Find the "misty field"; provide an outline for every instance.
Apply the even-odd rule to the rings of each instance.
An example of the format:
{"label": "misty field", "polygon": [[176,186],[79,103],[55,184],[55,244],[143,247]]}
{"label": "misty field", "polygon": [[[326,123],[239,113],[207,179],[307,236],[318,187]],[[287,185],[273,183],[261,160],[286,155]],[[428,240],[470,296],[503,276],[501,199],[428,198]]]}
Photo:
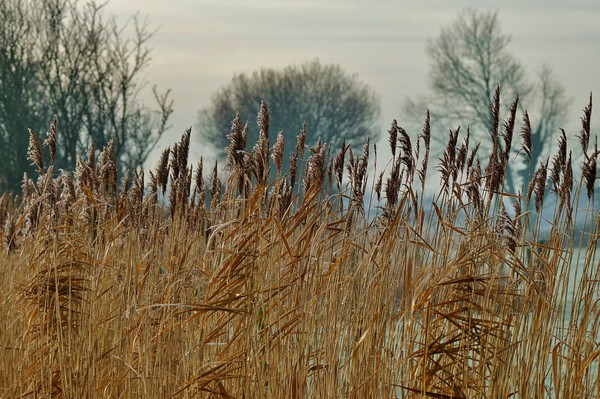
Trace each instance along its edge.
{"label": "misty field", "polygon": [[[548,160],[536,165],[523,192],[509,193],[503,191],[508,165],[527,162],[531,147],[528,119],[515,135],[516,102],[502,124],[496,91],[489,153],[480,152],[466,129],[452,130],[440,159],[430,154],[429,114],[420,133],[412,137],[394,121],[388,133],[393,159],[386,165],[377,164],[376,148],[367,140],[363,148],[331,148],[324,143],[304,143],[307,126],[301,130],[296,143],[284,143],[283,136],[269,137],[268,110],[264,102],[257,117],[261,131],[258,143],[247,143],[247,131],[239,117],[233,119],[226,166],[207,165],[189,160],[189,131],[172,147],[165,150],[156,169],[118,176],[112,144],[98,152],[92,146],[73,171],[54,170],[53,159],[61,135],[55,118],[44,139],[30,131],[29,157],[39,175],[25,178],[21,196],[4,195],[0,203],[3,248],[0,257],[0,397],[65,398],[309,398],[569,398],[598,397],[600,305],[597,241],[600,236],[598,210],[593,208],[598,148],[590,132],[591,103],[585,108],[578,137],[560,134]],[[283,147],[296,145],[287,170],[283,170]],[[432,197],[426,190],[432,185],[440,188]]]}

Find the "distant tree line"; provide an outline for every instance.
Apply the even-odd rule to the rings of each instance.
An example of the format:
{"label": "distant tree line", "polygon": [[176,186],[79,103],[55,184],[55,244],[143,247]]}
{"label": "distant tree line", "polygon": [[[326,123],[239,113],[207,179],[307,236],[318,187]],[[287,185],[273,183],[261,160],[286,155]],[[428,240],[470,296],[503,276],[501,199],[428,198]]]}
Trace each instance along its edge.
{"label": "distant tree line", "polygon": [[55,162],[57,168],[74,169],[78,154],[83,153],[92,140],[99,151],[113,139],[117,162],[122,168],[142,165],[167,127],[172,108],[169,92],[161,93],[154,89],[156,102],[154,110],[141,103],[138,95],[144,84],[141,73],[150,61],[150,52],[147,43],[152,34],[146,22],[134,18],[130,26],[134,33],[130,40],[124,37],[125,26],[119,26],[113,18],[105,18],[101,5],[94,3],[79,4],[78,0],[2,0],[0,4],[0,107],[0,191],[17,190],[25,172],[32,172],[26,156],[29,139],[28,128],[38,131],[42,137],[56,115],[61,136]]}

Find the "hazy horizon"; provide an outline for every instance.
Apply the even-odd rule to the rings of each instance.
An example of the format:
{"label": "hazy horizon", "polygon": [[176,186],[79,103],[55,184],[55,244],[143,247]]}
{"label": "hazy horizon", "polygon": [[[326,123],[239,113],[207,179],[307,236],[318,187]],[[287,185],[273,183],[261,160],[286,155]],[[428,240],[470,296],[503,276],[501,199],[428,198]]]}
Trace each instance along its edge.
{"label": "hazy horizon", "polygon": [[[450,3],[437,1],[412,2],[384,0],[376,3],[361,1],[287,1],[261,0],[250,3],[241,1],[177,0],[167,3],[157,0],[113,0],[106,5],[106,13],[116,15],[121,24],[138,11],[157,31],[148,44],[152,49],[152,60],[145,73],[149,88],[156,83],[160,90],[171,89],[175,111],[171,121],[172,127],[160,143],[167,145],[178,138],[185,128],[196,125],[198,111],[209,104],[211,94],[229,82],[235,73],[251,73],[263,66],[278,68],[317,59],[324,63],[337,64],[369,85],[380,97],[382,106],[381,129],[387,129],[392,119],[397,118],[401,124],[401,106],[405,99],[428,94],[428,80],[429,62],[425,52],[428,39],[433,39],[465,9],[497,10],[502,31],[513,37],[508,49],[524,66],[532,79],[544,63],[549,65],[566,89],[571,105],[565,127],[573,133],[579,128],[579,118],[590,93],[600,93],[600,79],[596,70],[600,62],[600,7],[585,1],[506,1],[500,7],[492,1],[459,1]],[[194,155],[207,152],[196,136],[193,140]],[[150,89],[145,88],[142,98],[151,105]],[[594,115],[591,128],[596,128],[598,120]]]}

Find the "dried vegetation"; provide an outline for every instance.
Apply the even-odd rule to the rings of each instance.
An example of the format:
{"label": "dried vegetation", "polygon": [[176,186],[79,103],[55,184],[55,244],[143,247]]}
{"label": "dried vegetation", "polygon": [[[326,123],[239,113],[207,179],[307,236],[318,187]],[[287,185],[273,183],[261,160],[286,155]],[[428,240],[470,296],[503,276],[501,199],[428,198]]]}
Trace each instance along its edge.
{"label": "dried vegetation", "polygon": [[[321,142],[305,146],[307,125],[301,128],[288,170],[282,170],[285,141],[280,134],[270,143],[268,108],[263,102],[258,117],[260,137],[251,149],[247,140],[247,128],[237,115],[232,123],[224,177],[218,164],[208,167],[188,161],[190,131],[163,153],[155,171],[134,170],[118,177],[112,142],[97,155],[93,143],[74,171],[54,170],[53,163],[60,132],[55,118],[44,141],[31,130],[29,156],[39,176],[23,178],[22,198],[0,198],[3,249],[0,258],[0,397],[210,398],[369,398],[399,397],[466,398],[597,397],[600,315],[596,250],[600,219],[592,207],[596,177],[597,139],[590,143],[591,99],[584,112],[578,143],[561,134],[555,155],[538,166],[522,193],[503,193],[503,184],[510,162],[517,106],[516,100],[503,124],[496,92],[491,154],[478,154],[478,145],[470,142],[469,131],[450,130],[447,146],[436,166],[441,175],[439,194],[424,201],[427,182],[439,178],[431,174],[429,114],[422,132],[414,139],[394,121],[388,133],[393,158],[384,170],[376,169],[376,147],[367,141],[361,152],[344,144],[338,149]],[[526,159],[532,149],[528,114],[524,116],[520,154]],[[575,153],[582,152],[581,174],[574,171]],[[554,203],[554,211],[542,213],[545,204]]]}

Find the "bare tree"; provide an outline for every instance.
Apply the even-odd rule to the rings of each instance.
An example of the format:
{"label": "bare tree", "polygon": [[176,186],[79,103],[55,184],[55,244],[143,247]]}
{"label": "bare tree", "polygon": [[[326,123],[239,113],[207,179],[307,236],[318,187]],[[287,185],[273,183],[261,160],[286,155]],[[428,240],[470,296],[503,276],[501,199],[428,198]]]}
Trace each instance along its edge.
{"label": "bare tree", "polygon": [[[197,130],[200,134],[215,150],[220,158],[224,158],[225,154],[223,150],[229,143],[227,136],[231,130],[232,120],[238,111],[243,121],[254,120],[262,100],[269,106],[269,123],[271,130],[277,132],[283,130],[287,143],[295,143],[297,135],[305,122],[307,127],[306,142],[315,142],[319,138],[335,146],[341,145],[344,140],[348,143],[362,144],[367,136],[376,139],[379,134],[376,124],[380,114],[380,105],[379,100],[370,88],[355,76],[349,75],[338,65],[323,65],[318,60],[298,66],[291,66],[281,70],[265,68],[250,75],[242,74],[236,75],[229,84],[223,87],[213,95],[211,105],[200,112]],[[258,139],[259,130],[255,123],[250,123],[247,142],[250,145]],[[284,160],[288,160],[294,145],[287,145]]]}
{"label": "bare tree", "polygon": [[78,154],[83,152],[92,139],[98,151],[114,139],[116,156],[122,168],[141,166],[165,130],[173,108],[168,93],[158,93],[155,88],[156,111],[139,102],[138,94],[144,84],[141,74],[150,61],[150,51],[146,44],[151,36],[147,22],[134,18],[132,24],[134,33],[132,39],[125,39],[125,27],[119,26],[114,19],[104,17],[101,4],[89,3],[81,6],[77,0],[4,0],[0,6],[0,18],[3,22],[0,32],[0,143],[1,158],[0,189],[16,189],[24,172],[30,168],[20,160],[25,159],[28,140],[27,128],[43,132],[51,122],[53,115],[57,116],[60,134],[55,164],[61,168],[74,169]]}
{"label": "bare tree", "polygon": [[529,106],[532,135],[532,145],[531,156],[524,167],[512,168],[512,173],[506,177],[507,189],[516,192],[517,179],[526,185],[532,169],[536,167],[553,137],[557,134],[568,107],[564,89],[547,65],[543,66],[536,83],[531,83],[523,67],[508,50],[510,36],[502,33],[496,12],[484,12],[468,11],[461,14],[454,23],[442,30],[438,38],[429,42],[427,50],[431,63],[429,78],[432,95],[418,100],[407,100],[404,105],[404,114],[408,117],[424,113],[424,108],[430,108],[432,121],[439,127],[454,128],[458,124],[468,124],[473,135],[482,141],[482,150],[490,149],[491,145],[488,138],[493,125],[491,112],[495,87],[500,87],[505,106],[510,107],[514,99],[519,98],[519,108],[523,113]]}

